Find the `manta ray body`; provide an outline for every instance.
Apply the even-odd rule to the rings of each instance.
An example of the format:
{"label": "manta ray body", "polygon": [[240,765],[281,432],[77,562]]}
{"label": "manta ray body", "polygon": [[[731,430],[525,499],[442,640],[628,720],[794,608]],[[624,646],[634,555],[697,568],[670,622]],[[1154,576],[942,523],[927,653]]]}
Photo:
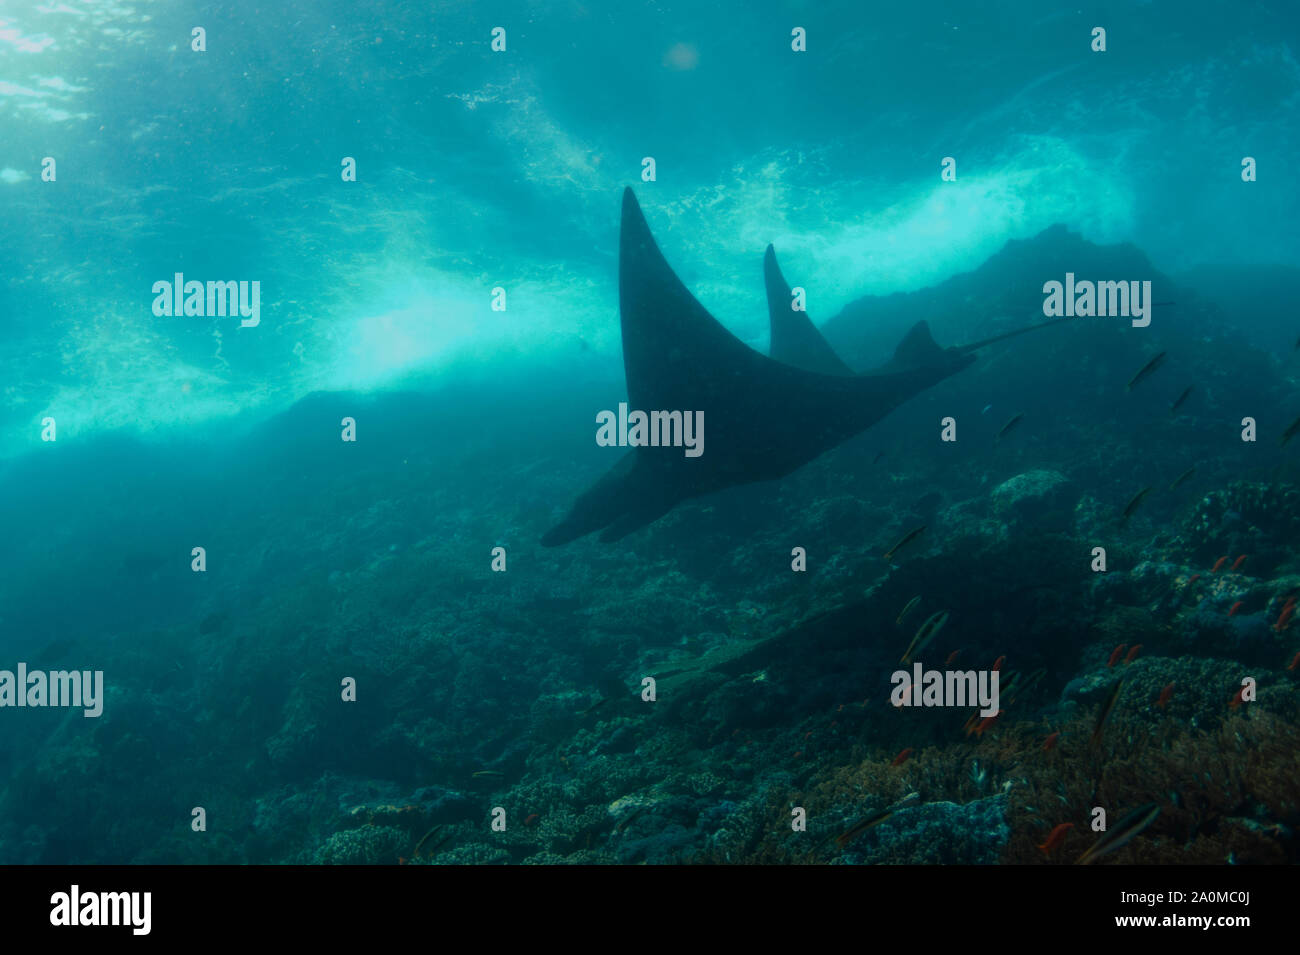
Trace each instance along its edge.
{"label": "manta ray body", "polygon": [[[856,375],[834,353],[803,312],[784,325],[792,334],[779,341],[774,324],[773,350],[786,360],[760,354],[729,332],[689,293],[660,252],[634,194],[628,188],[623,195],[619,258],[619,294],[624,362],[629,405],[638,409],[685,409],[703,412],[709,450],[697,457],[684,456],[681,448],[641,446],[625,453],[594,485],[578,497],[567,516],[541,539],[544,546],[558,546],[599,530],[601,542],[614,541],[655,521],[683,501],[745,483],[781,478],[877,422],[907,400],[974,363],[973,350],[987,343],[940,349],[923,320],[912,326],[885,367]],[[770,305],[782,300],[789,311],[790,292],[769,250],[766,274]]]}

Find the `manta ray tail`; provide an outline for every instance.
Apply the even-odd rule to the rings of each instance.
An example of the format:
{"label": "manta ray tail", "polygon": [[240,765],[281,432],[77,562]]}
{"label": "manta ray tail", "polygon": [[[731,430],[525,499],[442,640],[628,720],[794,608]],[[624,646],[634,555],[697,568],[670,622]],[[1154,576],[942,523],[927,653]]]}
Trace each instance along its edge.
{"label": "manta ray tail", "polygon": [[773,246],[769,244],[764,257],[764,274],[770,321],[770,358],[809,371],[834,375],[850,375],[854,372],[837,356],[805,311],[793,309],[791,288],[780,271]]}
{"label": "manta ray tail", "polygon": [[1068,316],[1014,330],[973,343],[956,347],[960,352],[968,353],[989,345],[1024,334],[1072,320]]}

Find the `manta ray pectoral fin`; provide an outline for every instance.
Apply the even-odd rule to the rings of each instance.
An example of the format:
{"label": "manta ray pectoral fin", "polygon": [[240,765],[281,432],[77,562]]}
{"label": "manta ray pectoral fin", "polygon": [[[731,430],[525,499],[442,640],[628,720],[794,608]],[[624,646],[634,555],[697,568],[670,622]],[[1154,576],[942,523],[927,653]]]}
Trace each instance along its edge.
{"label": "manta ray pectoral fin", "polygon": [[627,509],[637,501],[635,473],[636,475],[637,453],[633,451],[625,454],[590,488],[576,499],[565,519],[547,532],[541,539],[542,546],[550,547],[562,545],[606,527],[620,519]]}
{"label": "manta ray pectoral fin", "polygon": [[646,501],[639,503],[605,528],[601,533],[599,539],[603,544],[619,540],[631,533],[656,521],[672,508],[672,503]]}
{"label": "manta ray pectoral fin", "polygon": [[838,357],[805,311],[792,308],[792,290],[778,266],[774,247],[769,244],[764,257],[764,275],[770,322],[770,343],[769,354],[772,359],[809,371],[833,375],[850,375],[854,372]]}

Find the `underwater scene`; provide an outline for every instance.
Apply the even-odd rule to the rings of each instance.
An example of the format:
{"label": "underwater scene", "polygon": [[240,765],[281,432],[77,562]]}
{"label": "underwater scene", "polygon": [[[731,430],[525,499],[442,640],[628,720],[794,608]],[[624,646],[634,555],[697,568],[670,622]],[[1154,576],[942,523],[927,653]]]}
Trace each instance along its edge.
{"label": "underwater scene", "polygon": [[1300,185],[1286,164],[1300,156],[1300,9],[1282,0],[881,4],[842,2],[188,2],[173,0],[2,0],[0,26],[0,519],[0,864],[599,865],[1256,865],[1300,862]]}

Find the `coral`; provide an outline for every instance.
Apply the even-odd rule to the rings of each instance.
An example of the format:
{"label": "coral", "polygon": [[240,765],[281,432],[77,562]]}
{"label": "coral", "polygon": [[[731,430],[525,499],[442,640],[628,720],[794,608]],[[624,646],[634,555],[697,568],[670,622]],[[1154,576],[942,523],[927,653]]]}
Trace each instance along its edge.
{"label": "coral", "polygon": [[1250,573],[1257,575],[1266,575],[1295,560],[1294,543],[1300,530],[1300,489],[1290,485],[1237,481],[1223,489],[1210,492],[1199,501],[1183,525],[1181,538],[1196,563],[1209,563],[1226,554],[1233,558],[1241,554],[1249,555]]}
{"label": "coral", "polygon": [[359,865],[396,864],[399,858],[409,851],[410,834],[400,829],[384,826],[365,825],[359,828],[343,830],[335,833],[318,849],[313,862],[318,864],[341,865]]}

